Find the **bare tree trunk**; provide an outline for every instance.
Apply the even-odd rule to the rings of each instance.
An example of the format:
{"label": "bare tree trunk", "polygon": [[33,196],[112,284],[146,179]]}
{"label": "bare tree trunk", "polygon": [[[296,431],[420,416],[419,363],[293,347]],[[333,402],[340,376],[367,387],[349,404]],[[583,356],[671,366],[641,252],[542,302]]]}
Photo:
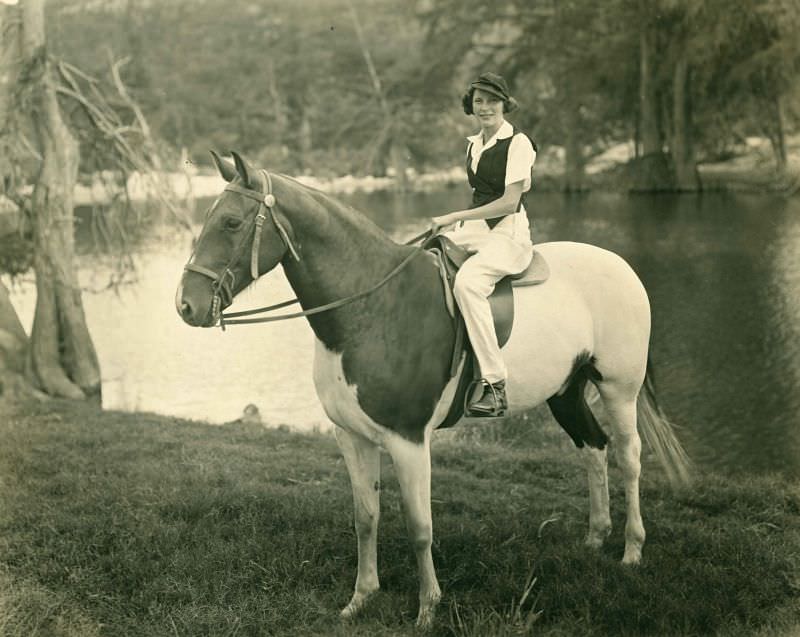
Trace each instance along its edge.
{"label": "bare tree trunk", "polygon": [[[661,107],[655,81],[656,70],[654,62],[655,55],[655,32],[645,23],[640,29],[639,56],[639,104],[637,124],[637,136],[640,147],[636,158],[629,163],[629,190],[636,192],[649,192],[671,190],[675,188],[673,171],[670,166],[669,158],[663,153],[662,126]],[[640,4],[641,21],[646,22],[649,9],[642,0]]]}
{"label": "bare tree trunk", "polygon": [[298,147],[301,153],[305,154],[311,151],[313,144],[312,127],[306,106],[301,106],[302,110],[298,134]]}
{"label": "bare tree trunk", "polygon": [[773,120],[768,127],[770,132],[769,136],[778,172],[782,174],[786,172],[788,161],[785,131],[785,117],[783,103],[780,95],[776,94],[772,100],[772,108],[774,115]]}
{"label": "bare tree trunk", "polygon": [[673,72],[673,88],[672,131],[670,151],[673,162],[676,188],[682,191],[694,191],[699,190],[700,184],[691,137],[690,126],[691,115],[688,88],[690,73],[688,61],[685,53],[680,53]]}
{"label": "bare tree trunk", "polygon": [[9,370],[20,374],[24,371],[26,355],[28,344],[28,338],[15,310],[10,302],[8,290],[0,280],[0,371]]}
{"label": "bare tree trunk", "polygon": [[[18,10],[0,4],[0,195],[6,195],[16,200],[14,189],[16,157],[13,95],[15,91],[20,68],[20,18]],[[26,385],[24,374],[29,342],[28,337],[9,298],[8,290],[0,280],[0,407],[32,391],[30,386],[24,391]],[[8,248],[10,241],[15,241],[12,245],[19,249],[22,240],[20,228],[23,221],[20,210],[11,205],[0,205],[0,238]]]}
{"label": "bare tree trunk", "polygon": [[6,183],[12,179],[14,171],[13,167],[14,161],[13,140],[11,136],[11,124],[12,94],[15,90],[19,69],[20,44],[19,46],[20,28],[19,12],[13,8],[0,3],[0,194],[5,193]]}
{"label": "bare tree trunk", "polygon": [[0,413],[6,407],[22,400],[46,398],[33,388],[25,377],[25,370],[29,343],[28,338],[9,299],[8,291],[4,284],[0,281]]}
{"label": "bare tree trunk", "polygon": [[372,83],[374,92],[379,102],[384,121],[385,138],[389,164],[393,167],[396,176],[395,183],[395,188],[400,191],[408,190],[408,183],[406,170],[408,166],[408,153],[397,135],[393,120],[393,115],[379,76],[368,47],[366,43],[358,14],[352,0],[348,0],[348,5],[358,40]]}
{"label": "bare tree trunk", "polygon": [[30,84],[29,107],[42,161],[31,201],[32,222],[34,239],[34,267],[36,272],[37,300],[31,339],[29,371],[48,394],[76,399],[91,395],[100,396],[100,376],[97,356],[86,324],[80,291],[73,261],[73,192],[77,177],[79,158],[79,147],[62,120],[46,50],[43,0],[26,0],[22,5],[22,59]]}
{"label": "bare tree trunk", "polygon": [[394,170],[395,176],[395,188],[400,191],[405,191],[409,189],[408,177],[408,173],[410,154],[408,147],[397,137],[393,137],[390,143],[389,156],[390,163]]}
{"label": "bare tree trunk", "polygon": [[564,191],[581,191],[585,189],[585,171],[586,159],[583,153],[582,142],[580,131],[581,124],[578,104],[567,105],[567,138],[565,146],[565,174]]}
{"label": "bare tree trunk", "polygon": [[286,106],[279,92],[274,71],[274,63],[272,59],[268,59],[266,64],[267,86],[272,101],[271,110],[274,117],[275,131],[273,139],[273,144],[281,145],[288,131],[288,116],[286,110]]}
{"label": "bare tree trunk", "polygon": [[639,98],[640,130],[643,156],[662,152],[661,138],[658,120],[658,106],[655,93],[654,70],[652,62],[653,44],[653,34],[647,26],[643,26],[640,33],[640,71]]}

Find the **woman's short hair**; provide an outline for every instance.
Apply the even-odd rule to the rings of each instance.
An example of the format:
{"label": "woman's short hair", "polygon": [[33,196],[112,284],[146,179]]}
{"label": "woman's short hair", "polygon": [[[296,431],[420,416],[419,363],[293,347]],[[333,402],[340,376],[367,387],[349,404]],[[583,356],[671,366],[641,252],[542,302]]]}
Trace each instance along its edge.
{"label": "woman's short hair", "polygon": [[[473,106],[473,98],[476,87],[470,87],[467,92],[462,95],[462,107],[466,115],[474,115]],[[497,98],[502,99],[503,105],[503,113],[509,113],[517,109],[519,105],[516,99],[509,96],[507,99]]]}

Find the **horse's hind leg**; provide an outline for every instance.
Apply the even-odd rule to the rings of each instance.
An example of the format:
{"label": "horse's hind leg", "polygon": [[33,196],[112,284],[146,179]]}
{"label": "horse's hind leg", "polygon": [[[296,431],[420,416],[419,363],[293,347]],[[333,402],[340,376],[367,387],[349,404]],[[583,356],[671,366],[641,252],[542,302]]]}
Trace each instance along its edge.
{"label": "horse's hind leg", "polygon": [[419,444],[397,438],[386,445],[393,460],[402,496],[409,535],[416,555],[420,585],[419,596],[419,610],[416,624],[418,628],[427,629],[432,625],[435,609],[441,597],[441,592],[434,568],[431,551],[432,539],[430,442],[426,440]]}
{"label": "horse's hind leg", "polygon": [[639,480],[641,469],[641,442],[637,429],[637,405],[636,400],[637,392],[626,386],[620,387],[611,384],[601,383],[599,389],[613,429],[612,442],[618,462],[623,474],[626,500],[627,516],[625,531],[625,549],[623,559],[623,564],[636,564],[640,562],[642,549],[645,539],[645,532],[641,516],[639,494]]}
{"label": "horse's hind leg", "polygon": [[379,589],[379,581],[377,569],[377,532],[379,517],[380,477],[380,450],[375,444],[361,436],[337,427],[336,432],[337,441],[344,458],[350,477],[353,494],[356,530],[358,543],[358,571],[354,593],[351,600],[341,612],[342,617],[349,618],[358,613],[365,605],[369,597]]}
{"label": "horse's hind leg", "polygon": [[607,453],[606,448],[598,449],[587,446],[582,449],[586,465],[589,489],[590,510],[589,519],[589,530],[585,541],[586,545],[592,548],[600,548],[611,531],[611,525],[607,469]]}
{"label": "horse's hind leg", "polygon": [[589,520],[589,529],[586,539],[586,545],[595,548],[600,548],[611,530],[607,470],[607,456],[606,449],[608,438],[589,407],[585,390],[590,377],[595,381],[600,379],[599,373],[592,366],[590,359],[579,358],[574,364],[574,370],[564,390],[548,400],[548,404],[555,418],[577,445],[581,447],[587,470],[590,509]]}

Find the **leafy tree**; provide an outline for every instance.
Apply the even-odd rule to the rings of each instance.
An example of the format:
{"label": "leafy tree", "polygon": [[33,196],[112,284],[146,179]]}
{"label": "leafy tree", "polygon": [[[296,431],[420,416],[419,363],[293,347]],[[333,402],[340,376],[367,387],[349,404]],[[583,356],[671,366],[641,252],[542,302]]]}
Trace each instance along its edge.
{"label": "leafy tree", "polygon": [[[785,160],[785,132],[796,126],[798,4],[793,0],[653,0],[612,0],[608,2],[533,0],[419,0],[403,3],[386,0],[263,0],[177,0],[167,3],[144,0],[104,3],[51,0],[53,42],[69,61],[97,75],[113,44],[113,57],[131,57],[122,77],[152,122],[154,133],[176,148],[187,147],[194,160],[205,161],[206,148],[236,148],[277,169],[295,172],[384,172],[392,162],[420,167],[450,163],[464,151],[461,137],[471,126],[458,110],[458,96],[474,72],[490,68],[507,74],[524,106],[513,118],[547,146],[566,148],[567,186],[579,188],[585,183],[583,168],[592,155],[612,144],[633,139],[641,159],[653,156],[660,168],[650,186],[697,188],[697,162],[730,151],[744,135],[768,135],[780,165]],[[360,39],[351,13],[360,20]],[[373,72],[365,61],[365,49],[371,57]],[[382,89],[376,94],[374,76]]]}
{"label": "leafy tree", "polygon": [[797,37],[800,27],[800,7],[797,3],[783,0],[760,0],[733,10],[723,6],[719,13],[725,15],[729,33],[710,61],[709,67],[714,70],[708,76],[706,99],[724,114],[725,121],[734,123],[729,127],[734,131],[754,132],[766,136],[771,142],[776,163],[780,170],[785,170],[787,165],[786,130],[797,118],[798,114],[793,94],[798,85],[797,79],[800,75],[800,42]]}
{"label": "leafy tree", "polygon": [[[420,45],[425,30],[414,3],[398,3],[387,0],[352,0],[361,24],[363,46],[359,41],[346,0],[300,0],[290,3],[268,0],[255,4],[241,0],[178,0],[168,3],[129,0],[125,3],[77,3],[67,0],[52,0],[58,26],[54,27],[54,43],[66,59],[97,76],[104,62],[85,41],[112,43],[114,56],[129,57],[148,71],[146,83],[133,65],[125,69],[124,79],[148,113],[156,134],[178,147],[187,146],[192,156],[204,162],[207,148],[238,149],[278,169],[301,171],[314,166],[317,171],[385,171],[400,140],[406,148],[401,154],[419,166],[453,156],[440,150],[441,141],[447,138],[430,120],[430,107],[439,88],[426,86],[420,72],[428,64]],[[371,55],[392,118],[388,125],[362,53],[365,46]],[[458,93],[450,92],[448,106],[457,103]],[[136,28],[137,37],[125,35],[129,28]],[[72,35],[80,30],[81,41]]]}
{"label": "leafy tree", "polygon": [[713,156],[734,143],[747,129],[771,138],[778,166],[785,165],[785,130],[796,118],[793,99],[798,87],[798,4],[789,0],[748,0],[732,4],[717,0],[615,0],[601,5],[583,0],[559,2],[508,0],[490,5],[477,1],[435,0],[428,13],[431,51],[440,51],[440,42],[461,38],[453,56],[440,59],[439,75],[458,75],[460,69],[494,64],[513,78],[521,96],[533,104],[527,115],[529,128],[546,136],[548,142],[566,147],[567,187],[580,187],[585,159],[613,141],[635,137],[638,153],[653,160],[642,164],[647,175],[636,181],[647,189],[664,187],[693,190],[699,187],[697,163],[704,156]]}

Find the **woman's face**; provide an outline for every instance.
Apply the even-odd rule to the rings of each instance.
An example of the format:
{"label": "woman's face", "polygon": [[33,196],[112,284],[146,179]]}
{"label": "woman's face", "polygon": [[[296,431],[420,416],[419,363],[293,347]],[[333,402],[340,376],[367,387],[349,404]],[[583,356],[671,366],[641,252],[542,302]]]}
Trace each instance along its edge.
{"label": "woman's face", "polygon": [[487,130],[494,130],[502,124],[503,118],[503,100],[491,93],[475,88],[472,99],[472,104],[473,112],[480,124],[482,129]]}

